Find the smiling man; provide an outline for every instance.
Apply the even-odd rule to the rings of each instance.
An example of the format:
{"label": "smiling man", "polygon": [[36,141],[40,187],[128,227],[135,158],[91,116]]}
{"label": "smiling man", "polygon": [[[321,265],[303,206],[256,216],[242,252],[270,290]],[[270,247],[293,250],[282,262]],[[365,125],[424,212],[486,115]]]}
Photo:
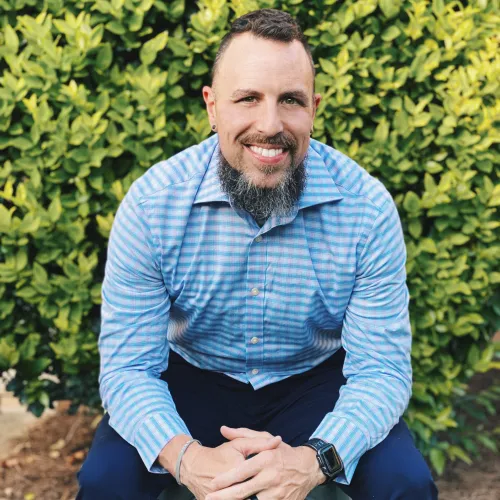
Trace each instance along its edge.
{"label": "smiling man", "polygon": [[117,213],[110,239],[103,290],[100,389],[107,413],[100,424],[87,459],[79,474],[79,499],[153,499],[176,480],[187,486],[198,499],[304,499],[315,486],[334,480],[353,500],[436,499],[438,494],[429,471],[401,417],[411,393],[410,334],[403,234],[395,205],[384,187],[344,154],[309,138],[321,96],[314,93],[314,67],[310,50],[296,22],[286,13],[264,8],[237,19],[221,44],[212,73],[212,86],[202,90],[214,136],[151,168],[128,192]]}

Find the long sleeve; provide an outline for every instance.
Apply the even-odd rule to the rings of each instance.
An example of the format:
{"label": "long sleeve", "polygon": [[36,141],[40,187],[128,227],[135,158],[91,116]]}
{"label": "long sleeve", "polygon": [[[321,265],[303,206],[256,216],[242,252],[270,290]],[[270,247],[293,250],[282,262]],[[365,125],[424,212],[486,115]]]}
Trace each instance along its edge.
{"label": "long sleeve", "polygon": [[170,300],[161,275],[159,253],[147,223],[143,207],[134,200],[132,188],[120,206],[114,222],[110,238],[102,294],[102,319],[99,346],[101,359],[100,392],[104,407],[110,415],[110,424],[123,438],[137,449],[146,467],[152,472],[163,473],[168,472],[155,462],[162,448],[177,434],[190,434],[185,424],[177,412],[166,382],[158,378],[167,367],[169,349],[167,334],[170,306]]}
{"label": "long sleeve", "polygon": [[356,281],[345,315],[342,333],[342,344],[347,353],[343,371],[348,383],[341,388],[340,397],[333,411],[327,414],[312,436],[334,444],[344,462],[345,472],[336,479],[339,483],[349,484],[361,456],[384,439],[405,411],[411,394],[411,332],[408,310],[409,295],[407,290],[405,269],[406,253],[400,221],[394,202],[390,199],[385,203],[367,236],[360,241]]}

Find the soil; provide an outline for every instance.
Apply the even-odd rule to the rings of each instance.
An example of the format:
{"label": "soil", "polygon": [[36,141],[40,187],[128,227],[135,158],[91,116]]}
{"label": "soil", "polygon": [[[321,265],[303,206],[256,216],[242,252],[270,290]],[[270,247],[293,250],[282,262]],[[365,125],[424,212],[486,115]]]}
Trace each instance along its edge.
{"label": "soil", "polygon": [[[76,474],[86,457],[95,428],[101,417],[83,410],[72,416],[66,414],[65,409],[60,407],[54,415],[43,419],[32,426],[24,437],[12,441],[12,450],[8,457],[0,461],[0,500],[69,500],[75,498],[77,490]],[[476,462],[471,466],[461,463],[452,464],[438,482],[441,500],[500,500],[500,456],[486,451],[481,460]]]}

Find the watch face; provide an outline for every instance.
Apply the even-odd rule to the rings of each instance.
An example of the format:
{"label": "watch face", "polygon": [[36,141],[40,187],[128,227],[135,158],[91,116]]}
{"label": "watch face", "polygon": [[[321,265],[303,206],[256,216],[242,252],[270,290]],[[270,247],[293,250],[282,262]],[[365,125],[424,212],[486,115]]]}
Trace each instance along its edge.
{"label": "watch face", "polygon": [[330,471],[330,474],[334,474],[342,470],[342,465],[335,451],[334,450],[333,446],[329,446],[329,447],[321,451],[325,460],[327,466]]}

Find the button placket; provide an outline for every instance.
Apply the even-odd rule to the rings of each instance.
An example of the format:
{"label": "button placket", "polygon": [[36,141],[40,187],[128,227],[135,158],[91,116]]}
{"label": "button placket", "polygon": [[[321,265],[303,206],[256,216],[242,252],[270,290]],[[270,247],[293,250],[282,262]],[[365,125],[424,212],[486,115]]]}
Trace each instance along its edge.
{"label": "button placket", "polygon": [[250,377],[258,375],[262,371],[263,348],[263,321],[265,292],[266,252],[266,239],[261,235],[257,235],[249,247],[247,266],[247,288],[246,327],[245,331],[246,343],[246,362],[247,372]]}

